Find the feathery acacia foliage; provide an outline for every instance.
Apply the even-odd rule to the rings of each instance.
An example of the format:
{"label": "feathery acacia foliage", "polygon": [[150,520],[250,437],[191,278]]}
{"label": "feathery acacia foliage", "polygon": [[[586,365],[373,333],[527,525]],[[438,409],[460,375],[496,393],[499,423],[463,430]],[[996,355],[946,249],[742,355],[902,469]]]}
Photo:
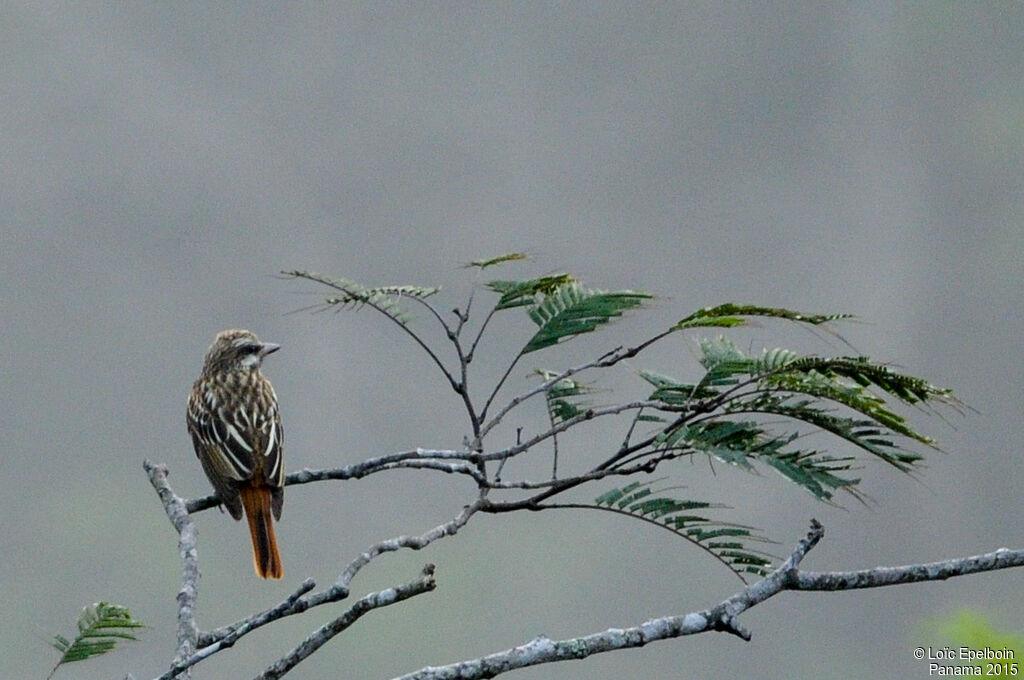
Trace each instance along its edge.
{"label": "feathery acacia foliage", "polygon": [[51,645],[61,653],[61,657],[47,678],[51,678],[60,666],[66,663],[82,660],[111,651],[119,640],[138,640],[130,631],[146,626],[133,618],[129,610],[125,607],[104,602],[98,602],[84,608],[77,622],[78,633],[72,641],[60,635],[54,635]]}
{"label": "feathery acacia foliage", "polygon": [[[453,518],[419,535],[405,535],[378,542],[352,560],[335,583],[322,591],[309,579],[281,603],[234,624],[203,632],[194,622],[198,572],[192,513],[218,505],[218,496],[183,501],[167,485],[167,467],[146,462],[146,471],[180,537],[184,583],[179,595],[178,651],[161,680],[172,680],[265,624],[349,597],[352,579],[377,556],[402,548],[419,549],[457,533],[477,514],[573,508],[599,511],[656,525],[703,551],[743,580],[759,580],[712,609],[650,621],[627,632],[620,628],[557,643],[545,638],[476,660],[418,671],[405,677],[490,677],[518,667],[563,660],[708,630],[724,630],[749,640],[749,632],[736,620],[744,610],[783,590],[844,589],[926,580],[1024,564],[1024,553],[1008,550],[930,565],[822,574],[800,570],[800,561],[824,534],[818,522],[781,564],[757,548],[768,540],[757,529],[722,518],[729,507],[720,501],[686,497],[677,486],[655,488],[665,477],[682,478],[690,468],[676,462],[701,458],[741,472],[775,471],[822,502],[835,504],[842,493],[861,501],[860,479],[852,473],[866,460],[880,460],[902,473],[913,473],[933,442],[900,413],[937,405],[960,406],[949,391],[865,357],[800,354],[786,347],[744,352],[726,333],[759,319],[811,326],[830,334],[832,324],[850,318],[848,314],[809,314],[784,308],[729,303],[703,308],[629,346],[612,343],[610,350],[573,365],[551,368],[558,353],[549,352],[517,394],[508,383],[517,365],[575,337],[604,330],[630,312],[640,311],[653,296],[645,291],[590,289],[569,273],[479,282],[463,307],[445,311],[433,303],[438,287],[368,285],[294,270],[283,274],[330,288],[330,296],[310,309],[370,309],[382,314],[426,353],[465,408],[466,430],[461,449],[422,448],[382,455],[340,469],[299,471],[286,476],[289,485],[332,479],[355,479],[400,467],[465,476],[477,495]],[[280,677],[369,612],[435,589],[432,563],[411,581],[365,595],[269,666],[261,677]],[[69,660],[105,652],[138,625],[123,608],[104,610],[97,604],[79,624],[81,635],[73,642],[57,636],[55,645]],[[699,333],[700,368],[680,379],[671,375],[684,369],[639,367],[640,356],[652,345]],[[490,325],[504,322],[503,336],[524,338],[494,383],[481,386],[473,365]],[[638,373],[640,392],[615,397],[601,373],[620,364]],[[467,263],[479,278],[492,268],[518,265],[527,257],[519,252]],[[417,304],[449,345],[442,353],[404,307]],[[621,430],[622,436],[571,437],[596,419]],[[523,470],[537,470],[551,456],[550,478],[530,479]],[[822,440],[843,445],[838,456],[810,443]],[[481,313],[474,301],[481,287],[493,303]]]}
{"label": "feathery acacia foliage", "polygon": [[584,412],[586,403],[577,398],[592,393],[595,389],[569,377],[560,377],[558,372],[549,370],[539,369],[534,373],[545,381],[554,381],[545,391],[547,409],[552,426],[579,416]]}
{"label": "feathery acacia foliage", "polygon": [[499,310],[534,304],[537,300],[554,293],[559,287],[573,284],[577,281],[567,274],[562,273],[523,281],[511,281],[497,280],[489,282],[485,286],[501,295],[494,309]]}
{"label": "feathery acacia foliage", "polygon": [[[455,310],[457,323],[448,323],[426,298],[439,289],[402,287],[367,288],[346,280],[294,271],[289,276],[315,281],[343,291],[346,296],[325,299],[325,306],[370,306],[400,324],[430,355],[466,406],[470,426],[465,457],[476,461],[474,479],[483,492],[490,489],[510,500],[491,495],[484,507],[489,512],[560,507],[586,507],[615,512],[658,524],[704,549],[739,575],[763,575],[770,565],[767,557],[746,545],[764,539],[749,528],[710,517],[725,505],[655,493],[645,475],[670,469],[671,461],[701,455],[746,471],[772,469],[823,502],[835,503],[838,491],[860,500],[859,478],[850,474],[861,464],[858,454],[881,460],[902,472],[912,472],[923,456],[921,447],[934,447],[934,441],[916,430],[897,410],[898,405],[957,404],[950,392],[861,356],[824,357],[775,348],[750,355],[725,335],[700,338],[701,374],[680,380],[660,371],[637,367],[638,375],[654,389],[640,398],[595,405],[583,396],[595,391],[582,378],[639,356],[646,348],[671,336],[708,329],[727,331],[759,318],[822,327],[851,318],[849,314],[810,314],[784,308],[729,303],[702,308],[634,346],[621,346],[576,367],[535,369],[541,383],[495,407],[513,369],[521,359],[583,334],[600,330],[628,312],[641,309],[654,296],[641,290],[604,291],[587,288],[571,274],[561,273],[525,279],[496,279],[482,285],[498,297],[467,343],[462,336],[469,323],[469,311]],[[466,379],[478,344],[498,311],[521,309],[536,328],[483,399],[468,391]],[[559,436],[596,418],[622,418],[625,431],[621,444],[590,445],[587,451],[572,452],[567,461],[574,472],[558,471]],[[426,305],[454,345],[459,364],[451,367],[408,326],[408,317],[394,310],[403,296]],[[541,426],[520,426],[515,444],[493,442],[492,430],[533,397],[544,394],[547,418]],[[551,480],[540,482],[502,479],[506,461],[548,447],[554,452]],[[603,493],[590,502],[563,502],[563,494],[615,475],[641,478]],[[849,455],[834,456],[817,447],[794,446],[809,431],[823,432],[851,445]],[[468,266],[482,270],[525,260],[521,252],[472,261]]]}
{"label": "feathery acacia foliage", "polygon": [[751,527],[713,520],[695,511],[727,507],[722,505],[701,501],[689,500],[683,501],[663,496],[656,496],[652,486],[655,481],[629,483],[626,487],[612,489],[595,499],[593,507],[638,518],[669,530],[706,551],[737,574],[763,576],[770,570],[771,556],[766,553],[746,547],[750,542],[770,542],[765,538],[756,534]]}
{"label": "feathery acacia foliage", "polygon": [[485,269],[489,267],[508,262],[528,259],[527,255],[523,253],[508,253],[492,258],[480,259],[474,260],[465,265],[466,268],[473,267],[481,269]]}
{"label": "feathery acacia foliage", "polygon": [[787,309],[727,303],[713,307],[707,307],[691,314],[679,321],[675,327],[679,329],[703,327],[732,327],[746,325],[749,317],[763,317],[776,318],[816,325],[839,320],[853,318],[851,314],[832,314],[826,315],[802,313]]}
{"label": "feathery acacia foliage", "polygon": [[529,305],[527,311],[530,319],[540,327],[521,352],[525,354],[546,348],[568,338],[592,331],[618,317],[625,311],[640,306],[645,299],[652,298],[650,294],[633,291],[608,292],[587,290],[577,282],[573,281],[559,286],[537,296],[533,303]]}
{"label": "feathery acacia foliage", "polygon": [[284,277],[307,279],[324,285],[339,291],[339,295],[325,298],[317,308],[322,309],[334,307],[340,309],[370,306],[385,314],[403,325],[409,322],[410,318],[400,303],[403,298],[422,299],[435,295],[441,289],[406,285],[390,285],[374,287],[367,287],[343,278],[333,278],[311,272],[287,271],[282,273]]}

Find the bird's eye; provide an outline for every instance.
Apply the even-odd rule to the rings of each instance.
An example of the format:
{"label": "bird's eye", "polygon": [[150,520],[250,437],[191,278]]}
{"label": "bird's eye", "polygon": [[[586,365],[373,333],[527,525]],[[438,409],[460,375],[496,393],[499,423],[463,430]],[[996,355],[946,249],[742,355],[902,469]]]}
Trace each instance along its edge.
{"label": "bird's eye", "polygon": [[261,351],[261,346],[258,344],[247,344],[242,348],[245,353],[251,354],[255,354]]}

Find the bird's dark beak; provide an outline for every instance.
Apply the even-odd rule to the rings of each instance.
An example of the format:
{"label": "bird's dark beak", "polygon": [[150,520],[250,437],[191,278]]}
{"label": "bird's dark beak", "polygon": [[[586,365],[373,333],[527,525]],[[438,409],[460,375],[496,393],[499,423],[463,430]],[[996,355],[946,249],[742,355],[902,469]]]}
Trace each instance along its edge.
{"label": "bird's dark beak", "polygon": [[259,355],[262,358],[280,349],[280,345],[273,343],[262,343]]}

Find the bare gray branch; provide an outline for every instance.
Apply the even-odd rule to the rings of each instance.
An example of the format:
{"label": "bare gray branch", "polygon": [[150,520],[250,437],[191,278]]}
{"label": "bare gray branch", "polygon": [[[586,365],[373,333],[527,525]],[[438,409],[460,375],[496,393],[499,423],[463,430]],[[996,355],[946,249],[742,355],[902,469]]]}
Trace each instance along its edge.
{"label": "bare gray branch", "polygon": [[1004,548],[986,554],[926,564],[879,568],[848,572],[809,572],[798,569],[801,561],[823,536],[824,529],[813,519],[810,531],[797,545],[788,559],[772,573],[712,608],[683,615],[657,618],[629,628],[615,628],[585,636],[557,641],[541,636],[519,646],[479,658],[437,667],[427,667],[399,677],[394,680],[475,680],[494,677],[512,670],[547,663],[585,658],[594,654],[643,646],[651,642],[711,631],[728,632],[749,641],[752,634],[740,624],[739,617],[745,611],[786,590],[839,590],[882,587],[899,584],[938,580],[980,572],[1024,566],[1024,550],[1015,551]]}

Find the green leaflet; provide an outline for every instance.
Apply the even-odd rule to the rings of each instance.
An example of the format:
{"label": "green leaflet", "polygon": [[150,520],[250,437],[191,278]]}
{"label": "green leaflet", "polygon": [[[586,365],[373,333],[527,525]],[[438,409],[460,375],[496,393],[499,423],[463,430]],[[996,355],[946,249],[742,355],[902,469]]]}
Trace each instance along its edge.
{"label": "green leaflet", "polygon": [[[920,454],[905,449],[896,443],[896,437],[902,435],[920,441],[923,436],[911,431],[905,426],[900,427],[910,434],[893,431],[882,427],[877,417],[882,409],[875,400],[853,400],[844,393],[843,397],[859,411],[874,416],[870,418],[854,418],[835,415],[815,401],[796,394],[778,394],[764,393],[751,400],[738,400],[728,405],[728,410],[781,415],[813,425],[823,431],[836,435],[905,472],[909,472],[913,464],[922,459]],[[890,417],[886,420],[899,417],[885,410]]]}
{"label": "green leaflet", "polygon": [[499,280],[488,282],[485,286],[502,295],[494,309],[499,310],[534,304],[536,295],[546,295],[551,293],[559,287],[577,281],[573,277],[564,273],[522,281],[505,281]]}
{"label": "green leaflet", "polygon": [[835,490],[844,489],[858,497],[854,487],[859,483],[860,479],[846,479],[836,476],[833,472],[850,470],[853,457],[836,458],[813,451],[791,451],[789,452],[773,452],[769,455],[760,455],[758,459],[773,468],[787,478],[805,489],[820,500],[830,501]]}
{"label": "green leaflet", "polygon": [[650,400],[663,402],[667,405],[680,406],[690,403],[693,399],[700,399],[715,396],[718,392],[705,386],[698,390],[698,384],[681,382],[668,376],[650,371],[641,369],[638,373],[643,379],[656,388],[654,392],[649,396]]}
{"label": "green leaflet", "polygon": [[900,435],[933,447],[935,442],[929,437],[914,430],[907,424],[906,419],[890,409],[884,399],[861,386],[811,369],[806,373],[788,373],[772,376],[767,383],[774,389],[800,393],[835,402],[861,413],[880,425]]}
{"label": "green leaflet", "polygon": [[637,291],[619,291],[609,292],[587,289],[570,275],[563,273],[522,281],[494,280],[485,285],[501,295],[494,309],[499,310],[525,306],[530,317],[540,328],[524,349],[523,354],[530,353],[557,343],[567,338],[592,331],[629,309],[639,307],[643,301],[654,297],[648,293]]}
{"label": "green leaflet", "polygon": [[126,607],[103,602],[97,602],[84,608],[77,622],[78,633],[73,641],[55,634],[52,644],[62,655],[50,676],[64,663],[83,660],[90,657],[103,654],[113,649],[119,640],[138,640],[130,631],[145,627],[142,623],[134,619]]}
{"label": "green leaflet", "polygon": [[[704,390],[738,384],[740,374],[754,379],[758,388],[754,397],[725,400],[721,405],[725,412],[749,411],[780,414],[809,423],[849,441],[905,472],[920,459],[920,455],[906,450],[896,444],[893,438],[900,436],[934,447],[933,440],[911,428],[904,417],[893,411],[883,397],[867,388],[874,389],[909,404],[928,402],[955,403],[949,390],[937,387],[922,379],[897,373],[864,357],[833,357],[801,356],[781,348],[765,350],[758,356],[750,356],[740,350],[727,337],[701,341],[701,363],[709,370],[697,387]],[[814,407],[811,401],[787,402],[788,396],[779,397],[780,392],[801,394],[845,406],[868,418],[851,420],[829,415],[824,404]],[[712,394],[694,398],[714,399]]]}
{"label": "green leaflet", "polygon": [[[744,580],[746,575],[761,577],[769,572],[772,559],[766,553],[746,547],[749,542],[770,542],[765,538],[755,533],[751,527],[711,519],[704,514],[694,514],[692,510],[706,510],[728,507],[703,501],[674,499],[654,491],[652,487],[658,480],[645,482],[634,482],[624,487],[611,489],[595,499],[593,507],[637,518],[654,524],[672,532],[706,551]],[[725,537],[739,540],[721,541],[713,540]]]}
{"label": "green leaflet", "polygon": [[[549,387],[545,394],[548,412],[553,425],[571,419],[584,411],[585,403],[576,398],[594,392],[593,388],[569,377],[558,380]],[[553,371],[538,369],[535,373],[546,382],[556,377],[560,373]]]}
{"label": "green leaflet", "polygon": [[[816,451],[789,451],[783,450],[800,436],[795,432],[776,434],[768,431],[754,422],[717,419],[679,427],[666,433],[658,444],[658,448],[688,448],[705,453],[723,462],[751,471],[755,460],[773,468],[821,500],[830,501],[835,490],[844,489],[856,495],[853,488],[860,480],[840,477],[836,473],[852,469],[853,457],[835,458]],[[736,410],[757,411],[753,408],[742,409]]]}
{"label": "green leaflet", "polygon": [[697,390],[704,390],[733,385],[738,382],[737,375],[750,374],[753,369],[751,358],[736,347],[732,340],[724,336],[714,339],[702,339],[700,343],[701,353],[700,362],[708,370],[697,384]]}
{"label": "green leaflet", "polygon": [[679,321],[675,326],[679,329],[701,327],[731,327],[744,325],[748,322],[743,317],[755,316],[777,318],[814,325],[818,325],[832,321],[853,318],[851,314],[831,314],[827,315],[803,313],[788,309],[726,303],[715,307],[707,307],[693,313]]}
{"label": "green leaflet", "polygon": [[758,356],[748,355],[737,347],[732,340],[724,336],[714,339],[701,339],[700,344],[702,354],[700,362],[711,373],[724,377],[741,374],[754,376],[776,372],[788,367],[800,358],[795,352],[782,348],[766,349]]}
{"label": "green leaflet", "polygon": [[519,261],[528,259],[526,253],[509,253],[490,258],[474,260],[465,265],[466,268],[475,267],[482,270],[492,266],[512,261]]}
{"label": "green leaflet", "polygon": [[427,298],[439,292],[440,288],[425,287],[406,285],[389,285],[374,287],[367,287],[347,279],[328,277],[317,273],[298,271],[284,271],[283,275],[317,282],[339,291],[340,295],[325,298],[323,308],[335,307],[339,309],[358,308],[367,305],[378,310],[404,325],[411,319],[400,304],[401,298]]}
{"label": "green leaflet", "polygon": [[636,291],[623,291],[609,292],[588,290],[576,281],[558,286],[546,294],[539,295],[527,311],[531,318],[540,328],[521,352],[525,354],[548,347],[568,338],[590,332],[622,315],[624,311],[638,307],[653,296],[647,293]]}
{"label": "green leaflet", "polygon": [[847,357],[825,358],[812,356],[799,358],[792,361],[788,368],[793,371],[804,373],[816,372],[825,376],[846,378],[862,387],[873,386],[910,404],[931,400],[945,401],[951,398],[951,390],[939,388],[922,379],[897,373],[886,366],[872,362],[866,357]]}
{"label": "green leaflet", "polygon": [[[834,489],[844,488],[852,493],[856,480],[841,479],[835,472],[851,469],[847,458],[822,457],[815,451],[797,454],[780,449],[797,434],[771,435],[752,421],[717,419],[713,414],[752,414],[780,415],[808,424],[839,437],[904,472],[909,472],[923,456],[900,445],[899,439],[912,440],[933,447],[934,441],[911,428],[903,417],[892,410],[881,393],[912,405],[926,401],[952,401],[949,390],[938,388],[918,378],[899,374],[864,357],[801,357],[786,349],[769,349],[754,357],[745,353],[726,337],[701,341],[701,362],[708,371],[687,397],[682,384],[656,374],[647,373],[644,377],[658,388],[650,398],[675,407],[692,404],[712,413],[703,423],[671,427],[660,434],[657,445],[663,449],[692,447],[727,463],[750,469],[753,458],[762,460],[821,499],[829,500]],[[732,397],[719,396],[722,389],[740,384],[741,379],[750,383]],[[829,412],[836,404],[850,409],[863,417],[845,417]]]}
{"label": "green leaflet", "polygon": [[[751,457],[773,444],[773,439],[765,436],[764,430],[755,423],[748,421],[732,421],[723,419],[682,426],[664,432],[659,436],[656,446],[661,450],[672,448],[688,448],[706,453],[725,463],[752,470]],[[779,440],[776,448],[789,442],[785,440]]]}

